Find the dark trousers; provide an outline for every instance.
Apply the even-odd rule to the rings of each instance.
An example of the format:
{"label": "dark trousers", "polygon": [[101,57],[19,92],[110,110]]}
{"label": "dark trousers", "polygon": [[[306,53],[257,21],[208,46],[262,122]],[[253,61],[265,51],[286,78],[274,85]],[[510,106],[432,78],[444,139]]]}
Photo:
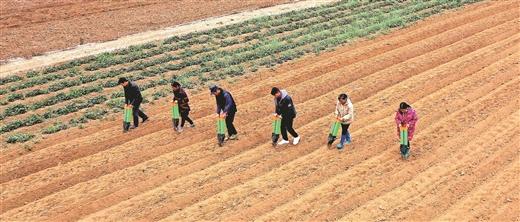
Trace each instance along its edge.
{"label": "dark trousers", "polygon": [[189,118],[188,114],[189,116],[189,110],[187,111],[182,111],[180,112],[181,118],[181,127],[184,127],[185,123],[185,121],[186,121],[191,124],[193,124],[193,121]]}
{"label": "dark trousers", "polygon": [[349,130],[349,128],[350,124],[341,124],[342,128],[342,143],[346,141],[349,142],[351,141],[351,136]]}
{"label": "dark trousers", "polygon": [[226,120],[226,125],[228,132],[229,136],[237,134],[236,128],[235,128],[233,124],[235,116],[236,113],[234,112],[230,113],[227,113]]}
{"label": "dark trousers", "polygon": [[294,118],[286,118],[282,117],[281,122],[281,130],[282,138],[287,141],[288,140],[288,136],[287,132],[288,132],[294,137],[298,137],[298,135],[296,131],[294,130],[293,125]]}
{"label": "dark trousers", "polygon": [[348,131],[350,124],[341,124],[342,128],[342,135],[346,135],[349,134],[349,131]]}
{"label": "dark trousers", "polygon": [[139,121],[138,117],[141,117],[142,119],[146,119],[148,118],[146,114],[139,109],[140,107],[141,102],[134,102],[132,109],[133,109],[133,118],[134,126],[137,127],[138,127],[139,123]]}

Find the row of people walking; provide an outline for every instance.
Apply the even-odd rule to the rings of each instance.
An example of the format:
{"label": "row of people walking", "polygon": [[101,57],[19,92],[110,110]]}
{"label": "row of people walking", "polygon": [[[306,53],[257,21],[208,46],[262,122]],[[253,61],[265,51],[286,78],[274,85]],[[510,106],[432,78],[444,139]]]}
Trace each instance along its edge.
{"label": "row of people walking", "polygon": [[[294,121],[297,116],[296,108],[292,99],[286,90],[273,87],[270,93],[273,97],[274,109],[274,115],[281,118],[281,130],[282,140],[277,143],[279,145],[285,145],[290,143],[289,138],[289,133],[292,137],[292,144],[296,145],[300,142],[301,138],[294,128]],[[237,105],[231,93],[216,85],[211,85],[209,88],[211,95],[215,97],[216,103],[216,108],[215,115],[224,117],[228,135],[226,140],[238,140],[238,133],[234,123],[235,117],[238,110]],[[336,147],[340,150],[352,142],[352,138],[349,129],[354,120],[354,107],[352,101],[346,93],[341,93],[337,98],[334,114],[337,120],[341,125],[341,135],[340,140]],[[140,108],[143,99],[140,90],[136,83],[130,81],[125,78],[119,78],[119,84],[124,87],[125,100],[125,104],[132,106],[133,120],[133,125],[131,129],[139,127],[139,117],[142,117],[142,122],[146,122],[149,118]],[[189,127],[195,127],[195,124],[189,116],[191,110],[189,97],[179,82],[174,81],[171,85],[173,93],[173,101],[178,103],[181,121],[173,128],[178,132],[182,132],[186,122],[190,123]],[[401,127],[407,127],[408,131],[408,146],[413,137],[418,118],[416,112],[408,103],[402,102],[395,114],[395,121],[397,128],[398,136],[400,136],[400,131]]]}

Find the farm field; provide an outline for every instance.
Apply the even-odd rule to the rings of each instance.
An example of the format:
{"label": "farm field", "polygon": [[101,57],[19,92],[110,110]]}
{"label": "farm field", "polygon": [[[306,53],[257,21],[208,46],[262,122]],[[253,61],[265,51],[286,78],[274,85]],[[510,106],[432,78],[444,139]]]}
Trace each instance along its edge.
{"label": "farm field", "polygon": [[[154,221],[247,220],[270,221],[302,220],[321,221],[331,220],[346,221],[449,220],[519,221],[520,217],[519,145],[520,103],[519,99],[520,23],[518,11],[520,1],[463,1],[432,0],[428,1],[345,1],[269,17],[262,17],[217,29],[180,36],[13,75],[0,79],[0,135],[4,137],[0,158],[1,221],[7,221],[122,221],[135,220]],[[272,101],[269,91],[275,85],[288,90],[294,99],[298,114],[294,125],[303,138],[300,145],[274,148],[270,145]],[[232,92],[239,105],[236,122],[240,139],[218,148],[215,139],[214,99],[205,88],[208,82],[216,82]],[[353,100],[357,117],[351,128],[353,143],[342,152],[327,148],[325,144],[337,95],[346,91]],[[143,90],[147,103],[143,104],[151,120],[125,135],[121,131],[122,88],[116,84],[121,75],[136,80]],[[197,127],[178,134],[171,129],[169,109],[169,81],[174,78],[188,88]],[[410,159],[405,161],[400,158],[393,117],[400,101],[408,101],[418,112],[420,118]]]}
{"label": "farm field", "polygon": [[86,43],[107,41],[130,34],[172,26],[214,16],[261,8],[291,2],[291,0],[245,0],[237,1],[229,0],[207,1],[202,5],[199,0],[177,0],[173,3],[168,0],[140,0],[118,1],[70,0],[52,1],[48,0],[34,1],[22,1],[0,0],[0,13],[3,17],[0,21],[0,61],[17,57],[29,57],[51,51],[60,50]]}

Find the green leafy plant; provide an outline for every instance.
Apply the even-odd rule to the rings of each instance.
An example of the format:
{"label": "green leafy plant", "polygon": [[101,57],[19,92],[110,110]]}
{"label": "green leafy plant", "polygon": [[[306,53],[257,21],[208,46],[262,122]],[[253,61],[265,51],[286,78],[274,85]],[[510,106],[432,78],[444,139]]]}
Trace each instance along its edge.
{"label": "green leafy plant", "polygon": [[104,116],[107,112],[106,110],[97,108],[99,109],[96,109],[88,110],[84,115],[85,118],[92,120],[100,119],[104,118]]}
{"label": "green leafy plant", "polygon": [[10,135],[7,137],[6,142],[9,143],[22,143],[28,141],[36,136],[32,135],[34,134],[22,133],[15,133],[17,134]]}
{"label": "green leafy plant", "polygon": [[6,116],[12,116],[21,114],[26,113],[29,109],[29,107],[27,105],[23,104],[18,104],[8,107],[5,109],[3,114]]}
{"label": "green leafy plant", "polygon": [[30,91],[25,94],[25,98],[32,97],[40,95],[47,94],[50,92],[48,90],[40,89],[37,89]]}
{"label": "green leafy plant", "polygon": [[24,99],[24,95],[17,93],[13,93],[9,95],[8,94],[7,100],[10,102],[12,102],[16,100]]}
{"label": "green leafy plant", "polygon": [[15,75],[13,75],[9,76],[0,78],[0,85],[3,85],[8,83],[13,82],[19,81],[23,79],[23,77]]}
{"label": "green leafy plant", "polygon": [[43,122],[44,118],[41,116],[37,114],[34,114],[22,120],[17,120],[13,121],[1,126],[0,129],[0,134],[2,133],[9,132],[18,128],[25,126],[30,126]]}
{"label": "green leafy plant", "polygon": [[51,125],[43,129],[42,132],[44,134],[52,134],[68,128],[68,125],[63,123],[59,121],[56,122],[52,124],[54,125]]}
{"label": "green leafy plant", "polygon": [[168,95],[166,91],[165,93],[165,90],[159,90],[161,91],[157,91],[152,94],[153,100],[158,100],[159,98],[166,97]]}

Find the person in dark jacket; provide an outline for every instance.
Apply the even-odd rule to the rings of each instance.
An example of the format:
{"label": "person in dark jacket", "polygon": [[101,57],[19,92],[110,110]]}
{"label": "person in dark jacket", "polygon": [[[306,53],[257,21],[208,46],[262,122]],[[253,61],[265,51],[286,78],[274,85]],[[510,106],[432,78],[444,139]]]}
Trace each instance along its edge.
{"label": "person in dark jacket", "polygon": [[175,81],[171,84],[174,96],[173,97],[173,101],[177,101],[179,108],[179,112],[181,116],[181,121],[180,126],[176,127],[178,132],[182,132],[184,126],[186,121],[190,124],[190,127],[195,127],[195,126],[194,122],[190,119],[189,114],[190,111],[189,100],[188,96],[184,89],[181,86],[179,82]]}
{"label": "person in dark jacket", "polygon": [[216,111],[217,115],[224,115],[226,119],[226,124],[229,136],[228,139],[230,140],[234,140],[238,139],[236,129],[233,123],[237,109],[235,101],[230,93],[215,85],[211,85],[210,90],[211,94],[215,96],[216,100],[217,107]]}
{"label": "person in dark jacket", "polygon": [[293,127],[293,122],[296,117],[296,110],[291,97],[288,94],[286,90],[281,90],[274,86],[271,91],[271,95],[275,96],[274,100],[275,108],[275,115],[281,116],[281,128],[282,140],[277,145],[284,145],[289,143],[287,131],[294,137],[293,142],[294,146],[298,144],[300,140],[300,137]]}
{"label": "person in dark jacket", "polygon": [[125,104],[130,105],[132,105],[134,126],[130,127],[132,129],[138,127],[139,123],[139,121],[138,117],[141,117],[143,123],[147,121],[148,120],[148,116],[143,112],[139,109],[143,99],[139,88],[135,82],[131,82],[125,78],[120,78],[118,82],[124,88],[125,100]]}

